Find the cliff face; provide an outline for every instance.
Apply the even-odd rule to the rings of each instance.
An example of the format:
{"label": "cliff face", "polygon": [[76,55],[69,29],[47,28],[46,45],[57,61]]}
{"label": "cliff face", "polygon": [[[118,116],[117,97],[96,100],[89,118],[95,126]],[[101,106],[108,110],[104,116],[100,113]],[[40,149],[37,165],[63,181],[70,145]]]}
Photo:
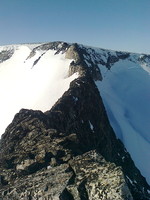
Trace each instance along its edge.
{"label": "cliff face", "polygon": [[[60,43],[51,43],[39,47],[45,49],[56,49],[58,54],[66,52],[66,58],[71,58],[74,60],[70,65],[69,76],[76,72],[80,73],[80,77],[71,82],[70,87],[49,111],[45,112],[22,109],[19,113],[15,115],[14,119],[4,133],[0,142],[0,199],[7,200],[5,199],[19,200],[28,199],[47,200],[51,199],[72,200],[76,200],[121,199],[130,199],[143,200],[150,199],[148,192],[150,188],[145,179],[140,172],[135,166],[129,154],[120,140],[117,139],[113,130],[110,125],[101,97],[94,81],[102,79],[97,63],[93,63],[93,68],[88,66],[84,58],[85,50],[76,44],[72,45],[64,43],[60,48]],[[117,59],[108,57],[110,62],[102,63],[108,67]],[[34,49],[29,57],[34,55]],[[125,57],[119,54],[120,59]]]}

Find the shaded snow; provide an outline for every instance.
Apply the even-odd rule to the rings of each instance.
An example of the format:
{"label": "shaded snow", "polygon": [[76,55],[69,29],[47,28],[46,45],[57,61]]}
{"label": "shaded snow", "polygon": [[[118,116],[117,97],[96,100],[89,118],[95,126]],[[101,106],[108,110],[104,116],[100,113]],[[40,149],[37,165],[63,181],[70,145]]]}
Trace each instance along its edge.
{"label": "shaded snow", "polygon": [[150,63],[149,65],[145,63],[144,63],[142,64],[141,65],[141,66],[144,70],[148,72],[150,76]]}
{"label": "shaded snow", "polygon": [[[44,112],[50,109],[58,99],[62,96],[65,91],[69,89],[69,85],[71,81],[78,77],[77,73],[67,78],[69,67],[69,65],[72,60],[68,59],[65,59],[65,54],[60,54],[54,55],[55,51],[49,50],[43,55],[36,65],[32,66],[34,62],[43,52],[38,51],[31,59],[26,60],[34,46],[30,45],[20,45],[22,46],[11,47],[13,46],[5,47],[6,50],[7,49],[15,48],[15,51],[11,58],[0,64],[0,92],[1,96],[0,101],[0,135],[4,132],[6,127],[10,124],[14,116],[21,108],[41,110]],[[4,47],[1,47],[3,51]]]}
{"label": "shaded snow", "polygon": [[78,97],[75,97],[73,96],[74,101],[77,102],[78,101]]}
{"label": "shaded snow", "polygon": [[93,132],[93,130],[94,128],[91,122],[89,120],[90,128]]}
{"label": "shaded snow", "polygon": [[125,146],[130,153],[136,165],[140,170],[150,184],[150,136],[150,108],[149,104],[150,100],[150,78],[149,74],[138,62],[134,63],[127,59],[125,60],[121,60],[114,64],[110,70],[107,70],[105,66],[99,65],[103,78],[102,82],[98,81],[96,83],[101,95],[111,124],[114,130],[117,135],[123,142]]}
{"label": "shaded snow", "polygon": [[133,181],[127,176],[126,177],[133,186]]}

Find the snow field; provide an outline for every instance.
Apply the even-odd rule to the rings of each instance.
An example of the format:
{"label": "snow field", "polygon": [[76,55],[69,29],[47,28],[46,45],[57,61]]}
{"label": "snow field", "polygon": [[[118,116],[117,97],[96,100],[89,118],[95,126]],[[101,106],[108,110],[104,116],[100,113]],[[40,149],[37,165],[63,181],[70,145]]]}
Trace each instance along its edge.
{"label": "snow field", "polygon": [[128,60],[121,60],[114,64],[110,70],[107,70],[107,68],[101,65],[99,65],[103,77],[103,81],[97,81],[96,83],[101,95],[111,124],[118,138],[120,138],[131,155],[136,165],[140,170],[142,174],[146,177],[147,181],[150,183],[150,135],[150,108],[149,104],[150,100],[150,77],[148,71],[141,66]]}
{"label": "snow field", "polygon": [[[69,87],[71,81],[72,81],[79,76],[76,74],[71,75],[73,76],[68,77],[68,73],[70,62],[73,61],[69,59],[65,59],[65,54],[60,54],[54,55],[56,51],[50,50],[46,51],[48,52],[39,51],[31,58],[26,60],[32,50],[27,46],[20,45],[15,51],[15,52],[11,58],[0,64],[0,92],[1,96],[0,101],[0,135],[4,133],[5,129],[11,122],[15,114],[22,108],[40,110],[44,112],[50,109]],[[39,60],[36,65],[33,66],[34,61],[38,59],[42,54],[44,55]]]}

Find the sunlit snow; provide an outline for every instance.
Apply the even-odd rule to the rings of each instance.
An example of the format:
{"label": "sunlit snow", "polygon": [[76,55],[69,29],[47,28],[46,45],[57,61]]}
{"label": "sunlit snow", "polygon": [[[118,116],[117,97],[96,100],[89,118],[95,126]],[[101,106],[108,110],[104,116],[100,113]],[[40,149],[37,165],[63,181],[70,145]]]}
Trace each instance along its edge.
{"label": "sunlit snow", "polygon": [[114,130],[117,135],[123,142],[130,153],[136,165],[140,170],[150,184],[150,76],[148,70],[144,68],[140,64],[132,62],[128,59],[124,60],[121,60],[113,65],[109,71],[105,66],[99,65],[103,77],[103,81],[97,81],[96,83],[98,87],[102,97],[109,119],[112,126]]}
{"label": "sunlit snow", "polygon": [[35,55],[31,58],[27,59],[31,51],[31,46],[22,45],[15,47],[15,52],[12,57],[4,62],[0,63],[0,135],[4,133],[5,129],[10,123],[17,112],[22,108],[33,109],[45,111],[49,110],[54,104],[63,94],[69,87],[71,81],[79,76],[75,74],[69,77],[68,76],[69,65],[72,60],[69,59],[65,59],[65,54],[58,54],[54,55],[55,51],[49,50],[43,55],[36,65],[33,66],[34,61],[44,52],[37,51]]}

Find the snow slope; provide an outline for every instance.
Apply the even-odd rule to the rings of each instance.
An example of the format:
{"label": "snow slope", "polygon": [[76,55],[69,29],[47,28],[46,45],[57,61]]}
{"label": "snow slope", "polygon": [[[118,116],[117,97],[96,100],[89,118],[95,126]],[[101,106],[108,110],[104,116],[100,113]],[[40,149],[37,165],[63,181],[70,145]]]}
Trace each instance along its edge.
{"label": "snow slope", "polygon": [[[70,62],[73,61],[69,59],[65,59],[65,54],[61,53],[54,55],[56,51],[52,50],[43,51],[38,49],[33,57],[28,57],[33,49],[36,45],[17,45],[13,46],[0,47],[0,51],[14,51],[13,55],[8,59],[0,63],[0,126],[0,135],[4,133],[5,129],[11,122],[15,114],[22,108],[31,109],[42,110],[43,112],[49,110],[54,104],[63,94],[69,87],[71,81],[78,77],[77,73],[72,75],[73,76],[68,77],[68,73]],[[34,63],[40,56],[40,58],[36,64]]]}
{"label": "snow slope", "polygon": [[96,48],[80,45],[80,47],[84,53],[84,58],[88,68],[91,72],[92,67],[94,66],[97,73],[100,73],[100,80],[95,79],[95,82],[99,90],[101,96],[103,100],[106,111],[111,125],[118,138],[121,139],[132,158],[144,177],[146,177],[148,183],[150,184],[150,55],[115,51]]}
{"label": "snow slope", "polygon": [[128,59],[120,60],[112,65],[111,69],[109,70],[104,66],[99,64],[103,79],[102,81],[96,81],[96,83],[101,95],[111,124],[114,130],[117,135],[123,142],[125,146],[130,153],[136,165],[140,170],[150,184],[150,70],[149,66],[150,62],[146,64],[139,62],[138,61],[137,57],[140,57],[140,55],[130,54],[130,56]]}

